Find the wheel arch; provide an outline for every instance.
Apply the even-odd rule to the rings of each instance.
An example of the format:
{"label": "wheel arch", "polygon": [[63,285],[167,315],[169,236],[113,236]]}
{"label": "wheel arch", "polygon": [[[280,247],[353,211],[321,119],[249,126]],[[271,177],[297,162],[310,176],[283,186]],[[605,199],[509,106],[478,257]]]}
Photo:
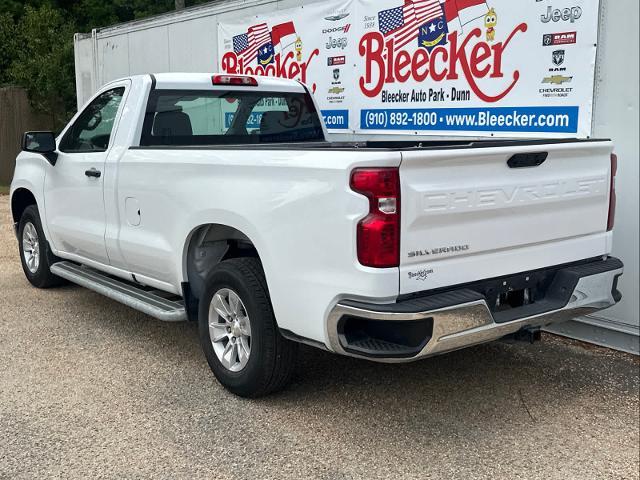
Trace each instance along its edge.
{"label": "wheel arch", "polygon": [[17,232],[17,226],[25,209],[31,205],[37,205],[37,201],[34,194],[27,188],[19,187],[12,193],[10,202],[11,204],[11,211],[14,225]]}
{"label": "wheel arch", "polygon": [[192,228],[185,241],[183,249],[182,262],[183,277],[189,288],[191,295],[197,299],[201,297],[204,287],[204,282],[212,269],[222,261],[232,258],[247,257],[255,257],[262,262],[256,243],[245,233],[238,228],[220,223],[205,223]]}

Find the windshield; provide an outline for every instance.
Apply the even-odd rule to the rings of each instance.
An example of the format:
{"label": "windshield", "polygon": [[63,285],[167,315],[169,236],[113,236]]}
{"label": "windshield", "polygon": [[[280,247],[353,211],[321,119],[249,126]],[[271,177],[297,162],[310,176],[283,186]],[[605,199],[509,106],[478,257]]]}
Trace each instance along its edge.
{"label": "windshield", "polygon": [[292,93],[253,91],[210,91],[154,90],[150,96],[145,117],[140,146],[168,145],[179,146],[232,144],[248,144],[323,141],[324,137],[319,117],[311,97],[305,93]]}

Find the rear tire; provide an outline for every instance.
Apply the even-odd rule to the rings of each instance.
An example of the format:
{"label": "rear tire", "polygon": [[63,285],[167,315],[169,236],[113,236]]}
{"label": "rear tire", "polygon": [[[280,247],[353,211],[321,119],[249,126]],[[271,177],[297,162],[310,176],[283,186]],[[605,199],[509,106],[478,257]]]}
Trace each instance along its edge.
{"label": "rear tire", "polygon": [[38,288],[48,288],[61,285],[65,283],[63,279],[51,273],[50,266],[60,260],[52,254],[42,228],[38,210],[36,205],[30,205],[24,211],[19,222],[18,235],[20,257],[23,270],[28,281],[34,286]]}
{"label": "rear tire", "polygon": [[282,337],[278,330],[261,264],[257,258],[236,258],[221,262],[210,274],[205,285],[204,293],[199,303],[199,336],[206,359],[215,376],[224,387],[236,395],[253,398],[263,396],[284,388],[294,372],[297,349],[297,344]]}

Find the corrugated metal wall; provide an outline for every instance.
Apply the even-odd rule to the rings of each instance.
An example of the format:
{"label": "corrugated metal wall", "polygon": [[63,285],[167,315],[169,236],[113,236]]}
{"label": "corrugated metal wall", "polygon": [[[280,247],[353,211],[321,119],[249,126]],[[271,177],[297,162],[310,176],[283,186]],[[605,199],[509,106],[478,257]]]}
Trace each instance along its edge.
{"label": "corrugated metal wall", "polygon": [[215,71],[218,64],[217,51],[217,22],[239,16],[254,15],[314,3],[310,1],[294,0],[275,1],[255,0],[232,0],[212,2],[204,5],[143,20],[101,29],[90,35],[82,34],[76,35],[76,79],[79,106],[88,99],[86,79],[91,78],[92,91],[111,80],[125,76],[142,73],[172,71],[194,72]]}

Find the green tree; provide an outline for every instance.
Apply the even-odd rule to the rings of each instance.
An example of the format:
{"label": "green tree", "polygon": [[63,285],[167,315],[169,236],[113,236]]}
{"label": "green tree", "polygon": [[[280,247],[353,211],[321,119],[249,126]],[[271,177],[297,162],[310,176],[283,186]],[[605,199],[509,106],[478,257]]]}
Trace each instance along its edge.
{"label": "green tree", "polygon": [[10,83],[9,68],[15,58],[17,50],[17,29],[12,16],[8,13],[2,13],[0,16],[0,86],[4,84]]}
{"label": "green tree", "polygon": [[[33,107],[38,111],[51,115],[57,126],[61,126],[76,109],[73,46],[73,33],[78,32],[89,32],[94,28],[106,27],[118,23],[139,19],[173,10],[176,0],[28,0],[0,0],[0,68],[0,84],[14,84],[26,88]],[[186,6],[204,3],[204,0],[188,0]]]}
{"label": "green tree", "polygon": [[48,5],[37,8],[26,6],[24,14],[17,25],[19,46],[8,72],[10,81],[25,88],[35,109],[50,115],[57,126],[62,125],[75,109],[75,82],[73,48],[74,24],[64,18],[60,11]]}
{"label": "green tree", "polygon": [[17,0],[0,0],[0,12],[5,13],[11,16],[16,19],[22,15],[24,11],[24,6],[28,4],[35,7],[39,7],[43,2],[42,0],[33,0],[25,2]]}
{"label": "green tree", "polygon": [[[145,18],[149,16],[160,14],[173,10],[175,6],[175,0],[112,0],[108,2],[101,0],[57,0],[56,5],[69,13],[74,19],[79,31],[88,32],[95,28],[106,27],[118,23]],[[202,3],[206,0],[191,0],[186,2],[186,6],[191,6]]]}

